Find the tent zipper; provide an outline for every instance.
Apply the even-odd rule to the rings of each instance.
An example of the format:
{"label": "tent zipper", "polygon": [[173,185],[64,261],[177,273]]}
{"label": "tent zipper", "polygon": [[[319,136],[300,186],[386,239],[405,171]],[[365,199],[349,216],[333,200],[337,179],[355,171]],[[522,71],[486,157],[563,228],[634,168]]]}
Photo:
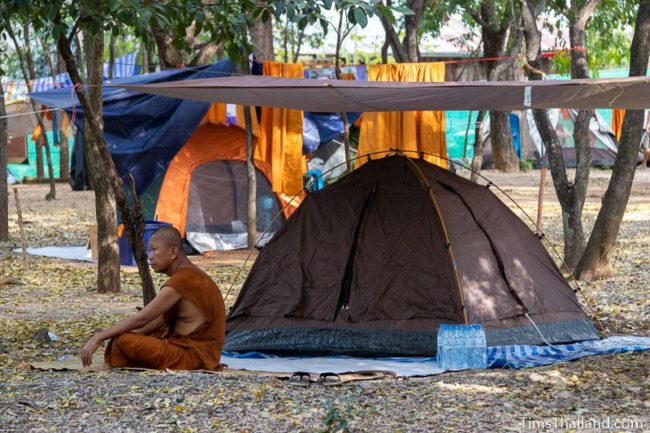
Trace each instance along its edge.
{"label": "tent zipper", "polygon": [[375,185],[366,199],[362,208],[360,216],[355,230],[352,247],[350,253],[343,278],[337,311],[342,310],[348,310],[349,306],[353,279],[354,277],[354,264],[357,253],[358,244],[362,226],[370,203],[376,192],[376,187]]}

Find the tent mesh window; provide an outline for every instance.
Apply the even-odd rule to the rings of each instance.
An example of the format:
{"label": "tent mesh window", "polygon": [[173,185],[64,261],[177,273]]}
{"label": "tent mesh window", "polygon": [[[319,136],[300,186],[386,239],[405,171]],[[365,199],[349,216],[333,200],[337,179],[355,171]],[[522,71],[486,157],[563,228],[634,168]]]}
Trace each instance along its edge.
{"label": "tent mesh window", "polygon": [[[226,160],[208,162],[194,169],[191,176],[186,228],[187,232],[201,232],[222,234],[245,233],[247,229],[247,192],[248,184],[246,163],[242,161]],[[261,232],[266,229],[280,211],[280,206],[267,178],[256,168],[257,199],[256,206],[257,230]],[[281,217],[275,221],[269,231],[271,233],[275,232],[285,218]]]}

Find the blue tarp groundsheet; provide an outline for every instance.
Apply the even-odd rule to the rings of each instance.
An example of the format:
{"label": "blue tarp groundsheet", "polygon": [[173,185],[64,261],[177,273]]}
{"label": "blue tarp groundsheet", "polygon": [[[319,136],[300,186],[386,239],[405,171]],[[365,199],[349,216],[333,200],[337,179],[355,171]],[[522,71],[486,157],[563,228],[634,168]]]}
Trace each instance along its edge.
{"label": "blue tarp groundsheet", "polygon": [[[220,361],[230,368],[281,373],[290,373],[300,371],[319,374],[328,372],[337,374],[361,371],[378,371],[391,372],[397,376],[425,376],[443,373],[445,370],[438,368],[435,358],[414,357],[394,358],[357,358],[341,356],[319,357],[283,357],[255,352],[245,353],[232,353],[224,352]],[[487,348],[488,364],[489,368],[523,368],[541,366],[576,360],[588,356],[650,350],[650,337],[622,336],[613,336],[600,340],[586,341],[572,344],[549,346],[503,346]]]}

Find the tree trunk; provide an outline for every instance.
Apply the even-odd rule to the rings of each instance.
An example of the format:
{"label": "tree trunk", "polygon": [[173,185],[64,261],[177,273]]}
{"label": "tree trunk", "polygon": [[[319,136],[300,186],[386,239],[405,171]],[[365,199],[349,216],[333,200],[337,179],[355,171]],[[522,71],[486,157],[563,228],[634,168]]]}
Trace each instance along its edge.
{"label": "tree trunk", "polygon": [[388,62],[388,48],[390,48],[390,41],[387,35],[385,38],[384,44],[382,45],[381,52],[381,56],[382,64],[387,64]]}
{"label": "tree trunk", "polygon": [[[59,145],[60,154],[59,163],[59,180],[64,181],[69,181],[69,143],[67,133],[68,132],[59,127],[60,140]],[[51,57],[49,53],[51,46],[43,40],[40,42],[46,54],[49,70],[56,87],[58,88],[59,84],[56,80],[56,71]]]}
{"label": "tree trunk", "polygon": [[[562,212],[564,248],[564,262],[568,269],[573,271],[584,250],[585,244],[584,230],[582,224],[582,213],[588,185],[589,169],[591,162],[588,139],[576,141],[576,151],[578,162],[575,179],[573,183],[568,180],[561,144],[556,132],[550,121],[547,110],[542,109],[534,109],[533,116],[536,125],[546,149],[555,190]],[[523,8],[524,31],[526,38],[528,67],[527,72],[529,80],[539,80],[543,78],[539,71],[541,70],[541,33],[537,26],[536,20],[539,12],[531,0],[527,0]],[[588,130],[588,124],[583,121],[584,116],[590,116],[589,111],[579,114],[580,121],[576,123],[576,134],[585,135]]]}
{"label": "tree trunk", "polygon": [[[513,146],[512,137],[508,112],[490,110],[490,139],[492,150],[493,168],[507,172],[519,172],[519,161]],[[470,13],[474,19],[481,27],[484,51],[484,57],[497,57],[504,56],[510,23],[504,15],[501,23],[493,24],[496,11],[494,0],[482,0],[479,11]],[[489,80],[498,80],[502,78],[493,73],[497,66],[496,62],[488,62],[487,75]]]}
{"label": "tree trunk", "polygon": [[472,172],[469,179],[473,182],[477,182],[478,178],[478,174],[481,170],[483,158],[483,135],[485,115],[487,113],[483,110],[480,110],[477,115],[475,127],[474,153],[471,166]]}
{"label": "tree trunk", "polygon": [[407,54],[407,58],[408,62],[419,62],[418,49],[418,45],[417,30],[423,15],[425,2],[424,0],[409,0],[406,5],[415,13],[405,16],[405,35],[403,44]]}
{"label": "tree trunk", "polygon": [[244,112],[246,131],[247,167],[248,190],[247,225],[248,230],[247,234],[248,248],[250,251],[254,248],[257,242],[257,216],[256,205],[257,201],[256,192],[256,175],[254,161],[254,152],[252,128],[252,122],[250,106],[244,106]]}
{"label": "tree trunk", "polygon": [[89,124],[93,116],[103,129],[102,112],[103,105],[101,85],[103,81],[103,31],[97,35],[84,33],[85,47],[85,57],[87,61],[88,87],[88,102],[92,111],[85,112],[84,123],[85,162],[88,169],[88,175],[94,189],[98,239],[98,293],[116,293],[120,291],[120,274],[118,241],[116,231],[117,221],[115,197],[113,193],[107,173],[98,150],[102,144]]}
{"label": "tree trunk", "polygon": [[[423,0],[408,0],[406,4],[414,13],[405,17],[405,34],[403,42],[400,42],[398,35],[391,21],[385,17],[380,17],[382,24],[386,33],[386,40],[391,46],[396,63],[415,62],[419,62],[419,57],[417,31],[424,13],[426,2]],[[393,2],[388,0],[386,4],[389,8]],[[386,59],[382,62],[387,63]],[[382,59],[384,53],[382,50]]]}
{"label": "tree trunk", "polygon": [[256,60],[261,61],[267,60],[268,61],[275,61],[273,41],[273,19],[271,15],[268,20],[264,23],[260,17],[254,20],[252,28],[250,30],[250,34],[253,44],[253,54]]}
{"label": "tree trunk", "polygon": [[[44,181],[44,166],[43,153],[44,147],[43,138],[46,132],[44,128],[45,127],[41,127],[41,136],[39,136],[35,142],[36,158],[36,177],[38,181]],[[32,103],[33,111],[37,111],[36,105]],[[42,120],[37,123],[42,124]],[[36,117],[40,117],[37,113]]]}
{"label": "tree trunk", "polygon": [[188,67],[193,67],[206,65],[215,55],[219,49],[221,45],[214,43],[210,42],[202,45],[201,47],[189,63]]}
{"label": "tree trunk", "polygon": [[288,63],[289,55],[289,49],[288,45],[289,41],[289,33],[290,23],[288,19],[287,20],[286,25],[285,25],[283,33],[283,37],[282,42],[283,40],[284,56],[284,63]]}
{"label": "tree trunk", "polygon": [[[124,220],[126,231],[132,246],[143,286],[143,299],[146,306],[155,296],[155,291],[147,262],[143,239],[138,237],[138,233],[142,233],[142,226],[135,229],[137,222],[142,221],[142,215],[138,215],[138,207],[136,206],[135,213],[130,209],[123,186],[104,140],[101,123],[101,116],[93,109],[81,88],[82,82],[67,37],[62,32],[57,39],[57,47],[64,61],[71,80],[75,86],[76,95],[84,112],[85,129],[92,138],[86,145],[85,150],[95,156],[95,161],[99,167],[95,175],[103,181],[108,181]],[[53,21],[55,25],[60,24],[62,19],[58,14]],[[119,261],[116,255],[113,264],[119,268]],[[99,90],[102,87],[94,87]]]}
{"label": "tree trunk", "polygon": [[30,35],[29,28],[29,24],[26,20],[23,24],[23,37],[25,54],[27,65],[27,69],[29,73],[29,79],[33,81],[36,79],[36,75],[33,58],[31,51]]}
{"label": "tree trunk", "polygon": [[[350,149],[349,128],[349,122],[347,117],[347,113],[341,111],[340,115],[343,122],[344,132],[344,144],[346,163],[348,173],[352,172],[353,168]],[[341,79],[340,60],[340,52],[342,44],[342,28],[344,13],[341,9],[339,16],[339,21],[337,35],[337,40],[335,56],[335,73],[336,79]]]}
{"label": "tree trunk", "polygon": [[85,66],[84,58],[83,54],[84,50],[83,44],[84,44],[83,36],[83,32],[78,32],[75,37],[76,48],[75,53],[75,60],[77,65],[78,65],[80,77],[87,77]]}
{"label": "tree trunk", "polygon": [[185,64],[185,59],[182,52],[173,45],[172,38],[165,34],[156,21],[152,19],[151,22],[151,31],[157,46],[161,64],[164,69],[177,68]]}
{"label": "tree trunk", "polygon": [[109,57],[108,76],[108,80],[112,80],[113,78],[113,72],[115,61],[115,37],[113,33],[111,32],[109,43]]}
{"label": "tree trunk", "polygon": [[0,84],[0,241],[8,240],[8,187],[7,182],[8,144],[7,125],[6,110],[4,98],[4,92],[2,87]]}
{"label": "tree trunk", "polygon": [[512,142],[512,136],[509,119],[509,112],[497,111],[490,111],[490,140],[492,148],[492,162],[495,169],[506,172],[519,172],[519,161]]}
{"label": "tree trunk", "polygon": [[156,65],[154,61],[153,54],[154,46],[148,42],[143,39],[142,38],[143,60],[143,71],[149,73],[156,72]]}
{"label": "tree trunk", "polygon": [[[576,268],[576,276],[582,280],[587,280],[610,277],[613,273],[610,262],[610,254],[615,244],[628,201],[635,174],[636,162],[638,151],[639,132],[643,127],[643,110],[627,110],[623,123],[620,143],[614,165],[611,178],[603,199],[603,203],[583,255]],[[630,76],[645,76],[647,70],[650,53],[650,1],[644,0],[639,6],[633,39],[630,50]]]}
{"label": "tree trunk", "polygon": [[60,128],[60,142],[59,146],[60,158],[60,170],[59,180],[68,182],[69,178],[69,139],[66,131]]}
{"label": "tree trunk", "polygon": [[304,30],[299,30],[298,33],[298,39],[295,46],[295,50],[293,52],[293,63],[297,63],[298,61],[304,38]]}
{"label": "tree trunk", "polygon": [[57,50],[56,59],[57,62],[56,65],[57,74],[66,72],[65,64],[60,54],[59,54]]}
{"label": "tree trunk", "polygon": [[[401,43],[392,23],[387,17],[384,16],[380,17],[383,26],[386,33],[386,38],[389,42],[396,62],[399,63],[403,63],[408,61],[408,53],[402,43]],[[387,5],[391,5],[391,2],[387,0]]]}

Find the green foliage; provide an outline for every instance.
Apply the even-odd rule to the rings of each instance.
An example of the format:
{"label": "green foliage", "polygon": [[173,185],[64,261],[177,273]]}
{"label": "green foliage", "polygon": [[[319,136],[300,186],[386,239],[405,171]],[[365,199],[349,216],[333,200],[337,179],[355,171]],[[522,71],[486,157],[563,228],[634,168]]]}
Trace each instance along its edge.
{"label": "green foliage", "polygon": [[564,75],[569,75],[571,70],[571,59],[570,52],[567,50],[556,53],[557,54],[552,58],[553,68],[553,72]]}
{"label": "green foliage", "polygon": [[535,160],[527,159],[524,158],[519,161],[519,167],[521,171],[526,172],[534,168],[536,162]]}
{"label": "green foliage", "polygon": [[0,15],[4,21],[27,18],[35,29],[47,31],[56,40],[62,33],[70,40],[77,31],[84,30],[94,34],[102,28],[116,35],[130,35],[151,42],[151,26],[155,22],[164,33],[171,36],[173,45],[180,49],[190,49],[186,37],[186,29],[195,23],[197,32],[208,34],[210,40],[219,41],[228,55],[236,62],[244,62],[251,49],[246,30],[251,23],[246,13],[255,9],[255,3],[250,0],[234,2],[205,3],[199,0],[186,0],[181,8],[177,2],[169,0],[157,2],[145,0],[133,0],[117,2],[110,0],[80,0],[72,2],[61,0],[46,1],[42,0],[33,1],[9,0],[2,3]]}
{"label": "green foliage", "polygon": [[631,37],[619,29],[616,29],[609,33],[607,38],[604,38],[599,34],[593,31],[587,32],[587,39],[589,66],[591,71],[596,71],[605,69],[618,67],[629,64],[630,49]]}
{"label": "green foliage", "polygon": [[330,26],[336,30],[335,24],[329,23],[324,13],[332,10],[343,13],[346,18],[349,27],[360,26],[364,28],[368,23],[368,19],[374,16],[385,16],[394,22],[394,12],[406,15],[414,13],[408,8],[401,5],[387,7],[379,0],[364,1],[360,0],[297,0],[281,1],[267,0],[255,10],[254,16],[259,16],[264,20],[268,19],[272,13],[278,21],[284,16],[290,21],[297,24],[300,30],[309,25],[319,24],[324,35],[327,35]]}
{"label": "green foliage", "polygon": [[[637,10],[638,2],[634,0],[603,0],[588,22],[586,28],[586,42],[590,72],[620,66],[629,63],[629,47]],[[575,1],[570,4],[565,0],[554,0],[548,2],[546,13],[557,18],[546,20],[545,26],[551,30],[556,30],[561,34],[569,31],[570,23],[574,20],[578,10],[586,4],[586,0]],[[570,74],[571,60],[568,52],[557,56],[553,59],[555,72],[563,74]]]}

